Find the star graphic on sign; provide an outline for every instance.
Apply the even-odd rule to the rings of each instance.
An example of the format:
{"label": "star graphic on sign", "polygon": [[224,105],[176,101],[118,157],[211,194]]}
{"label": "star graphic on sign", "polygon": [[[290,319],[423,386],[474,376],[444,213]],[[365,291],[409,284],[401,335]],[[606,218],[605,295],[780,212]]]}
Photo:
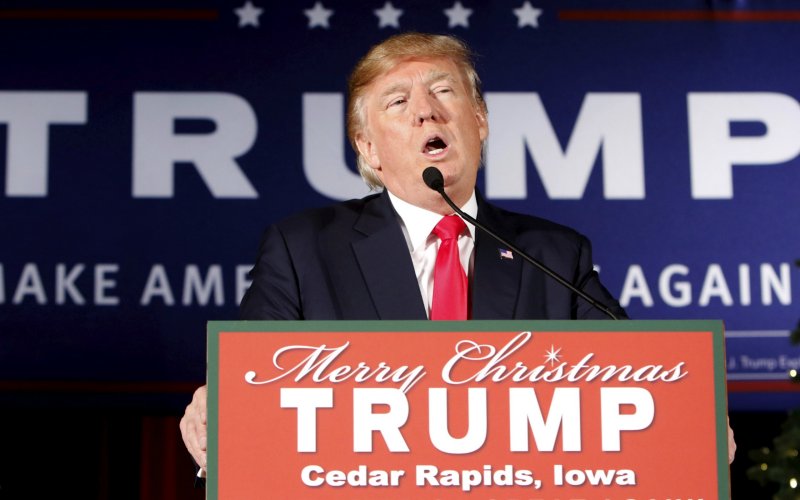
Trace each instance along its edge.
{"label": "star graphic on sign", "polygon": [[448,28],[453,28],[459,26],[467,28],[469,27],[469,23],[468,19],[474,10],[463,7],[460,1],[456,1],[451,8],[442,10],[448,18]]}
{"label": "star graphic on sign", "polygon": [[545,363],[549,362],[553,367],[553,364],[559,361],[559,356],[561,348],[556,350],[552,344],[550,348],[545,355],[546,359]]}
{"label": "star graphic on sign", "polygon": [[259,27],[259,16],[263,13],[263,9],[255,6],[248,0],[243,6],[233,10],[239,19],[239,28],[250,26]]}
{"label": "star graphic on sign", "polygon": [[522,6],[512,10],[518,19],[518,28],[522,28],[526,26],[530,26],[534,28],[539,28],[538,21],[539,17],[542,13],[542,10],[534,7],[526,0]]}
{"label": "star graphic on sign", "polygon": [[334,10],[330,9],[326,9],[320,1],[317,1],[311,9],[305,9],[304,13],[308,18],[308,28],[311,29],[318,27],[327,29],[330,28],[329,22],[329,18],[334,14]]}
{"label": "star graphic on sign", "polygon": [[395,8],[390,1],[387,1],[381,9],[374,10],[375,15],[379,18],[379,28],[389,27],[400,28],[399,19],[404,11],[400,9]]}

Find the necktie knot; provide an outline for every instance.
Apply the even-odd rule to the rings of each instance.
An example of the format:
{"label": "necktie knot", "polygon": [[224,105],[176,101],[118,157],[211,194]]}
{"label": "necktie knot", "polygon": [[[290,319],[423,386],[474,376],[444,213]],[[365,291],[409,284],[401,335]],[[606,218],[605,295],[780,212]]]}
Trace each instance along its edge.
{"label": "necktie knot", "polygon": [[456,215],[443,217],[435,227],[432,232],[443,241],[453,239],[457,239],[460,234],[466,229],[466,225],[460,217]]}

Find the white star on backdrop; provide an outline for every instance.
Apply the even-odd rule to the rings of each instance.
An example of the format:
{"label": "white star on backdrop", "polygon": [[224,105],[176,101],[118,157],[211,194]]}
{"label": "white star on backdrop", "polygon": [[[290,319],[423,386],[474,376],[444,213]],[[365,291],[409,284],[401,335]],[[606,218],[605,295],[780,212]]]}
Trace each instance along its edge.
{"label": "white star on backdrop", "polygon": [[399,19],[403,12],[403,10],[395,8],[390,1],[387,1],[381,9],[374,10],[375,15],[379,18],[379,28],[389,27],[400,28]]}
{"label": "white star on backdrop", "polygon": [[518,28],[522,28],[526,26],[530,26],[534,28],[538,28],[538,17],[542,14],[542,10],[534,7],[526,0],[521,7],[513,10],[514,14],[517,16],[518,22]]}
{"label": "white star on backdrop", "polygon": [[329,19],[334,13],[334,10],[330,9],[326,9],[320,1],[318,1],[314,4],[313,8],[304,10],[305,15],[309,18],[308,28],[312,29],[316,27],[321,27],[326,29],[330,28]]}
{"label": "white star on backdrop", "polygon": [[561,348],[556,350],[552,344],[550,348],[545,355],[546,359],[545,363],[550,362],[551,366],[555,363],[559,361],[559,356]]}
{"label": "white star on backdrop", "polygon": [[259,16],[263,13],[263,9],[256,7],[248,0],[243,6],[233,10],[239,19],[239,28],[250,26],[259,27]]}
{"label": "white star on backdrop", "polygon": [[443,11],[448,18],[448,28],[453,28],[459,26],[466,28],[469,28],[469,22],[468,18],[472,14],[473,10],[464,7],[460,1],[456,1],[452,7]]}

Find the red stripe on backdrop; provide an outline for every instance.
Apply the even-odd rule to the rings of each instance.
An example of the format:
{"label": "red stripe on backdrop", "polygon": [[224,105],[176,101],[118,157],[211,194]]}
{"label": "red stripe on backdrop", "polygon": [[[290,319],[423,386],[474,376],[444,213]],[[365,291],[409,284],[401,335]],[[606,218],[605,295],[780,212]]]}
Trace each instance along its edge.
{"label": "red stripe on backdrop", "polygon": [[784,381],[727,381],[728,392],[750,393],[757,392],[800,392],[800,383],[796,383],[788,380]]}
{"label": "red stripe on backdrop", "polygon": [[0,20],[217,20],[219,16],[218,10],[208,9],[0,9]]}
{"label": "red stripe on backdrop", "polygon": [[559,19],[563,21],[622,21],[645,22],[661,21],[676,22],[706,21],[747,22],[795,22],[800,21],[800,11],[721,11],[699,10],[563,10],[558,13]]}
{"label": "red stripe on backdrop", "polygon": [[202,383],[199,382],[128,382],[106,381],[67,381],[53,380],[36,381],[24,380],[20,381],[6,380],[0,380],[0,392],[42,392],[57,393],[61,392],[133,394],[146,393],[168,393],[172,394],[191,393]]}

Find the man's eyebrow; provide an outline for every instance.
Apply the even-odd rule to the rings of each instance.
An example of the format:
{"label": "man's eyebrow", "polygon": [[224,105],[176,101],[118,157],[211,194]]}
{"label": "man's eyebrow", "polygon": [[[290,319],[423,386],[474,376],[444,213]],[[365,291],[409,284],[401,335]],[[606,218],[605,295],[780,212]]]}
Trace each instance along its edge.
{"label": "man's eyebrow", "polygon": [[404,82],[400,82],[402,83],[397,83],[389,87],[382,91],[380,95],[380,99],[384,99],[392,94],[403,91],[407,88],[407,84]]}
{"label": "man's eyebrow", "polygon": [[449,73],[444,71],[433,70],[428,74],[424,80],[424,83],[427,85],[444,80],[454,82],[455,78]]}

